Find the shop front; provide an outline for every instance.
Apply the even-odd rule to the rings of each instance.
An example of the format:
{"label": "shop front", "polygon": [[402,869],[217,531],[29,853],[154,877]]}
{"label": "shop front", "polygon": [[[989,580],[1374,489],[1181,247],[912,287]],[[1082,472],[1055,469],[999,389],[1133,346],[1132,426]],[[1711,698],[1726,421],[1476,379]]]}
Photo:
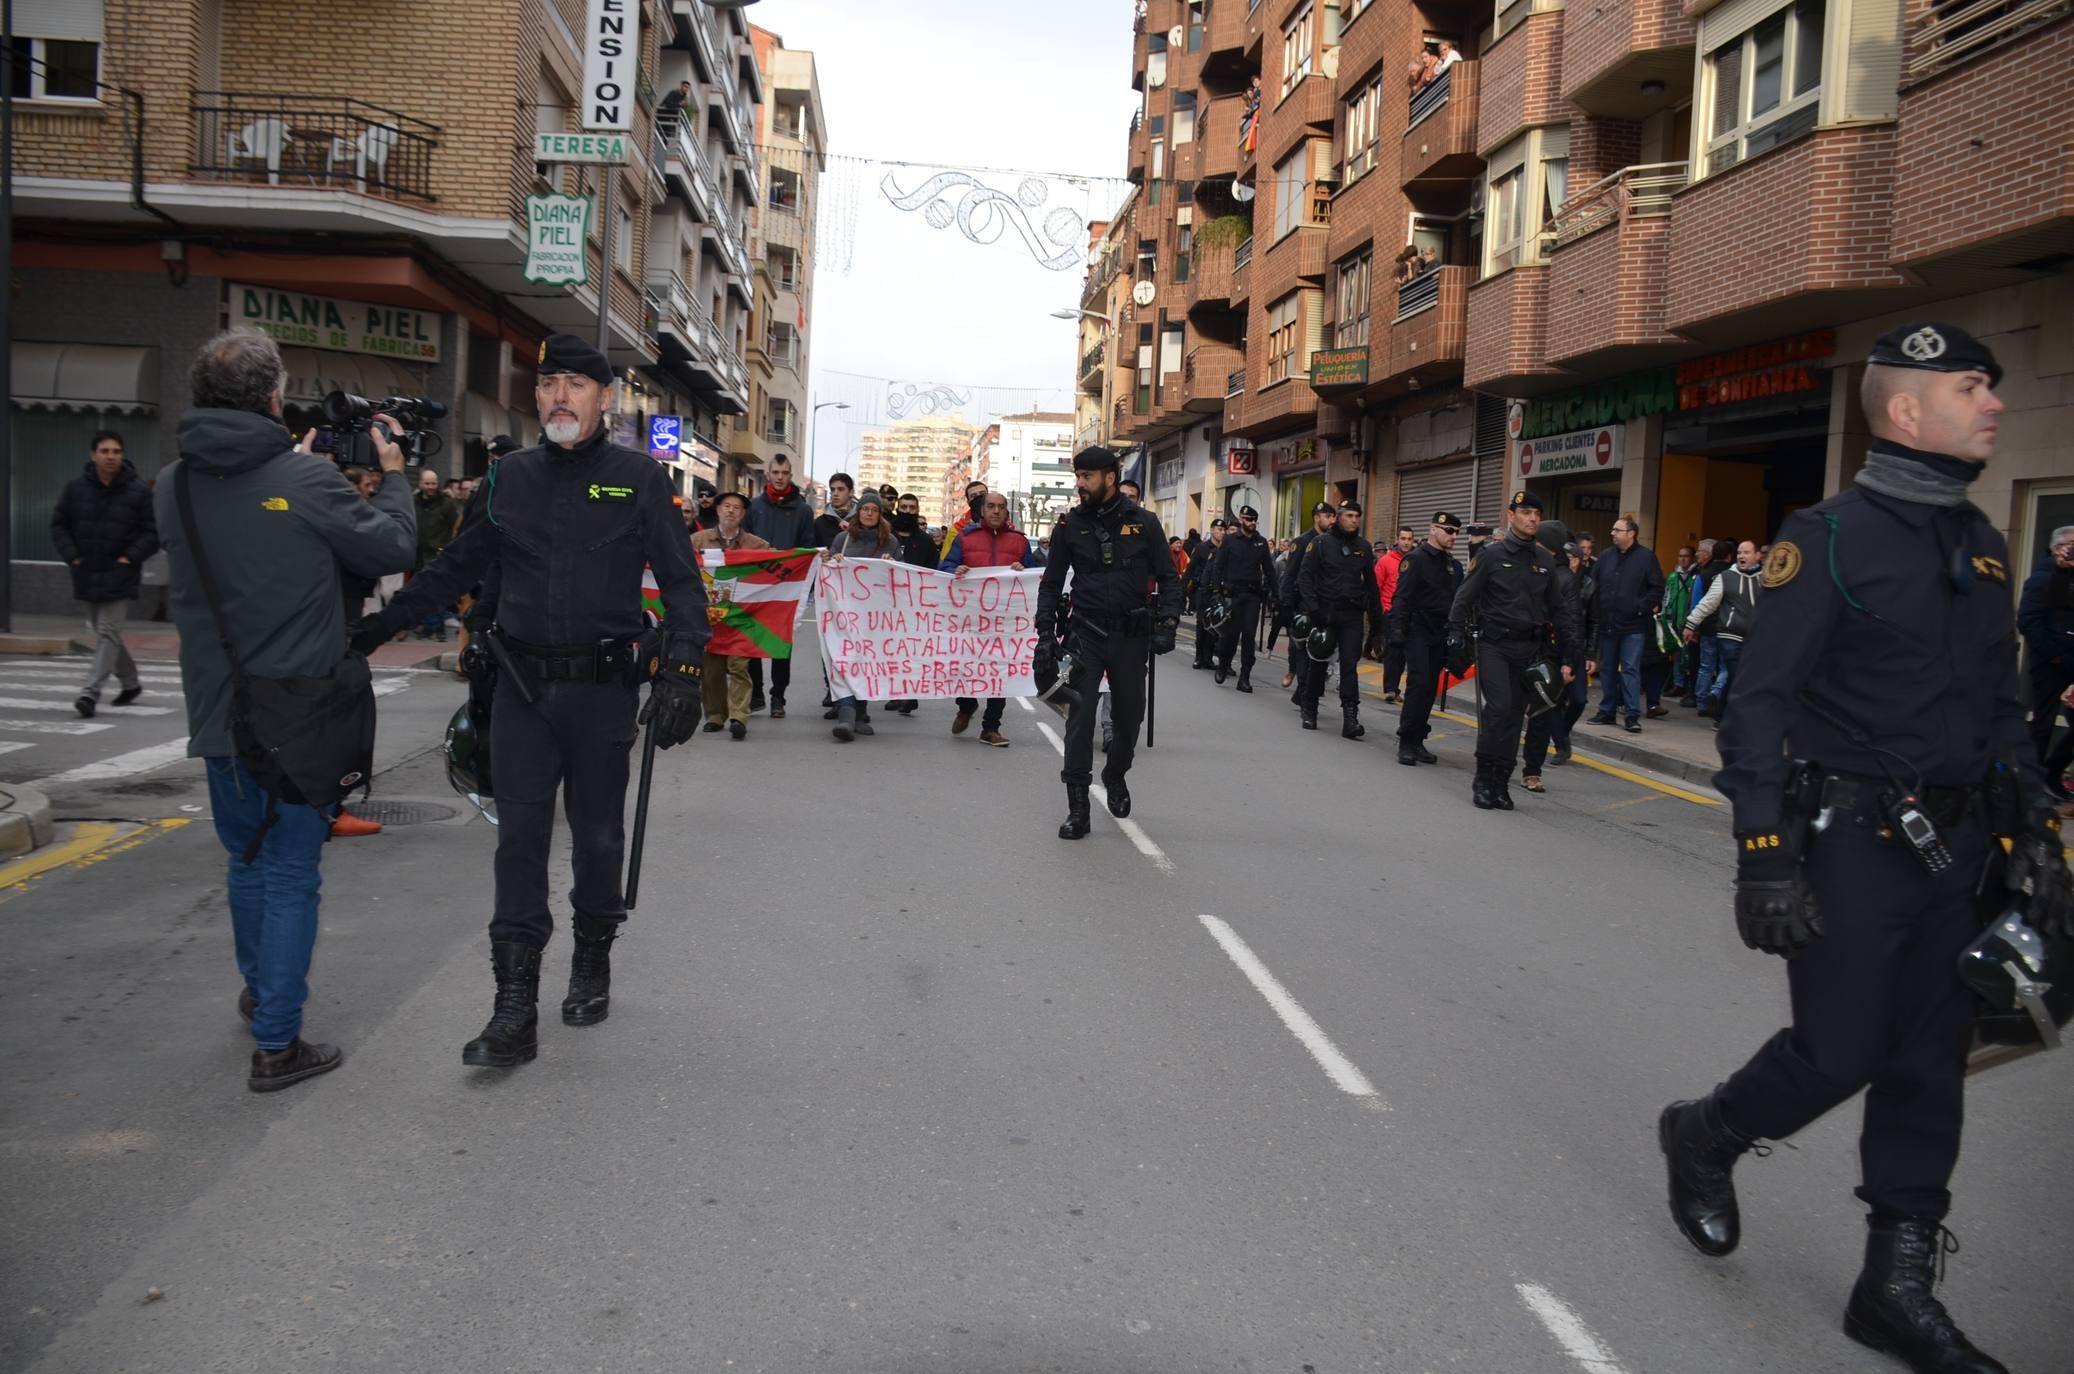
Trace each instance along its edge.
{"label": "shop front", "polygon": [[1559,520],[1573,533],[1593,535],[1604,548],[1614,519],[1620,514],[1626,426],[1618,424],[1513,441],[1510,477],[1544,501],[1544,517]]}
{"label": "shop front", "polygon": [[1152,461],[1148,494],[1149,502],[1163,529],[1174,534],[1184,533],[1187,527],[1178,520],[1186,460],[1177,447],[1173,452],[1155,452]]}
{"label": "shop front", "polygon": [[1317,502],[1326,498],[1326,460],[1321,442],[1311,435],[1264,443],[1259,451],[1264,457],[1275,495],[1273,511],[1262,514],[1272,519],[1263,522],[1276,538],[1294,538],[1310,528],[1310,511]]}

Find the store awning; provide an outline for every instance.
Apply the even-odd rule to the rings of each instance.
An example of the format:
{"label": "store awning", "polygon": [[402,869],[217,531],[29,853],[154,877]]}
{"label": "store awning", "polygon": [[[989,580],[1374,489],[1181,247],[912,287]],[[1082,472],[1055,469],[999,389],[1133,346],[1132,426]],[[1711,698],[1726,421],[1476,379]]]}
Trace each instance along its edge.
{"label": "store awning", "polygon": [[422,385],[389,360],[375,356],[290,346],[279,349],[287,372],[284,382],[284,399],[290,404],[317,406],[329,392],[340,390],[371,399],[422,393]]}
{"label": "store awning", "polygon": [[[523,424],[509,409],[480,393],[470,392],[464,394],[463,407],[463,434],[478,436],[486,441],[500,434],[509,435],[523,443],[529,442],[526,434],[521,433]],[[537,430],[537,422],[531,427]]]}
{"label": "store awning", "polygon": [[153,413],[158,407],[158,351],[155,347],[45,342],[17,342],[13,345],[10,396],[14,405],[33,410],[114,411],[131,414]]}

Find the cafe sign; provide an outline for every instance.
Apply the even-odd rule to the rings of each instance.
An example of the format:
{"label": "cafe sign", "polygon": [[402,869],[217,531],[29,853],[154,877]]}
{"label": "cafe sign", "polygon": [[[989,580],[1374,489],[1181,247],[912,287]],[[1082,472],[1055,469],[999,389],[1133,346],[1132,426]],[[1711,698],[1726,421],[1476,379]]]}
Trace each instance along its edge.
{"label": "cafe sign", "polygon": [[1624,430],[1619,426],[1608,426],[1514,441],[1512,448],[1512,471],[1518,479],[1586,475],[1617,470],[1622,466]]}
{"label": "cafe sign", "polygon": [[1310,383],[1314,391],[1343,390],[1365,386],[1368,381],[1369,349],[1365,347],[1315,350],[1311,355]]}
{"label": "cafe sign", "polygon": [[232,283],[227,286],[229,325],[255,330],[282,344],[388,357],[416,363],[438,362],[440,355],[438,314],[401,307],[316,296],[267,286]]}

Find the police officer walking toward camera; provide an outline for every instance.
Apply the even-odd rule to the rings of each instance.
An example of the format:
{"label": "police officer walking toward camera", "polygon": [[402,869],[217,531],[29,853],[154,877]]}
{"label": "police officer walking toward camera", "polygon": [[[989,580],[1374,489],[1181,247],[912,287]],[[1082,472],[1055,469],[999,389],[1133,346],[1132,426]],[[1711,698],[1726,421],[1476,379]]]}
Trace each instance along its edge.
{"label": "police officer walking toward camera", "polygon": [[1475,639],[1473,654],[1481,695],[1472,802],[1480,810],[1513,810],[1508,780],[1516,762],[1527,704],[1525,673],[1548,650],[1551,632],[1564,683],[1574,682],[1581,646],[1575,591],[1556,575],[1557,559],[1536,541],[1543,505],[1531,492],[1519,490],[1508,505],[1508,532],[1476,555],[1448,614],[1446,647],[1448,671],[1461,675],[1470,666],[1472,625]]}
{"label": "police officer walking toward camera", "polygon": [[2008,838],[2010,881],[2031,884],[2030,921],[2049,936],[2069,934],[2069,880],[2051,813],[2038,805],[2038,773],[2017,694],[2017,649],[2005,539],[1966,494],[1995,451],[2001,370],[1989,349],[1953,325],[1902,325],[1875,341],[1860,391],[1873,440],[1854,486],[1786,520],[1764,564],[1764,615],[1747,642],[1719,742],[1724,765],[1715,782],[1733,802],[1737,855],[1734,915],[1747,946],[1786,957],[1793,1021],[1705,1098],[1667,1106],[1658,1122],[1676,1224],[1709,1257],[1731,1253],[1741,1238],[1731,1168],[1760,1141],[1789,1138],[1865,1089],[1858,1196],[1869,1208],[1866,1260],[1844,1312],[1844,1333],[1921,1371],[1991,1374],[2005,1369],[1961,1334],[1932,1289],[1948,1244],[1949,1181],[1960,1147],[1964,1074],[1976,1003],[1958,974],[1957,957],[1982,930],[1974,890]]}
{"label": "police officer walking toward camera", "polygon": [[[704,589],[664,470],[644,453],[612,444],[604,418],[611,406],[613,373],[604,354],[575,336],[556,334],[542,344],[535,395],[547,442],[505,456],[486,479],[482,512],[389,606],[356,629],[353,647],[364,652],[433,607],[446,604],[495,565],[500,576],[494,623],[484,634],[499,664],[491,722],[498,828],[491,949],[497,988],[493,1016],[462,1054],[466,1065],[512,1068],[537,1054],[536,1004],[542,953],[553,930],[546,877],[557,791],[562,794],[572,839],[574,942],[564,1024],[595,1025],[609,1014],[609,950],[627,916],[622,886],[623,818],[641,681],[652,684],[638,724],[653,722],[662,749],[690,740],[700,718],[702,655],[708,633]],[[658,633],[644,637],[641,588],[644,564],[653,569],[667,613]]]}
{"label": "police officer walking toward camera", "polygon": [[[1383,624],[1380,591],[1372,572],[1376,557],[1370,544],[1359,532],[1363,507],[1356,501],[1341,502],[1335,523],[1321,531],[1311,543],[1297,572],[1300,610],[1310,623],[1311,636],[1328,635],[1338,656],[1344,738],[1358,738],[1366,732],[1359,719],[1359,665],[1362,649],[1371,634],[1381,635]],[[1326,669],[1320,660],[1310,675],[1301,705],[1303,729],[1315,729]]]}
{"label": "police officer walking toward camera", "polygon": [[1439,762],[1423,743],[1430,732],[1430,718],[1444,665],[1448,616],[1464,575],[1452,552],[1463,522],[1451,512],[1439,511],[1433,515],[1426,540],[1404,555],[1388,619],[1388,638],[1404,645],[1407,674],[1403,705],[1400,712],[1398,763],[1410,766]]}
{"label": "police officer walking toward camera", "polygon": [[1226,536],[1226,522],[1220,517],[1210,521],[1209,534],[1191,558],[1183,582],[1184,601],[1193,606],[1196,621],[1192,669],[1213,671],[1220,632],[1206,624],[1206,612],[1213,601],[1218,599],[1215,580],[1217,555]]}
{"label": "police officer walking toward camera", "polygon": [[1068,652],[1072,660],[1069,689],[1074,695],[1067,722],[1063,777],[1070,811],[1058,834],[1074,841],[1089,833],[1094,736],[1098,713],[1097,690],[1106,671],[1111,689],[1114,736],[1101,774],[1110,813],[1120,818],[1130,815],[1131,799],[1126,783],[1145,709],[1148,657],[1174,649],[1180,610],[1179,580],[1165,536],[1155,517],[1119,492],[1119,458],[1110,448],[1091,445],[1073,458],[1078,502],[1055,526],[1036,607],[1036,674],[1041,683],[1056,674],[1060,659],[1057,631],[1068,569],[1072,575]]}
{"label": "police officer walking toward camera", "polygon": [[1230,674],[1236,650],[1240,667],[1236,691],[1252,693],[1250,674],[1255,661],[1259,617],[1263,603],[1277,594],[1272,545],[1257,530],[1258,513],[1247,505],[1238,511],[1238,529],[1228,529],[1218,554],[1215,575],[1218,586],[1231,602],[1231,611],[1218,645],[1214,681],[1220,686]]}
{"label": "police officer walking toward camera", "polygon": [[1313,527],[1296,538],[1280,582],[1281,616],[1290,633],[1288,652],[1289,670],[1284,686],[1292,688],[1290,703],[1302,707],[1313,673],[1324,674],[1326,665],[1314,663],[1304,651],[1308,625],[1299,623],[1301,608],[1299,591],[1302,565],[1308,551],[1317,538],[1335,523],[1337,512],[1332,503],[1320,500],[1312,508]]}

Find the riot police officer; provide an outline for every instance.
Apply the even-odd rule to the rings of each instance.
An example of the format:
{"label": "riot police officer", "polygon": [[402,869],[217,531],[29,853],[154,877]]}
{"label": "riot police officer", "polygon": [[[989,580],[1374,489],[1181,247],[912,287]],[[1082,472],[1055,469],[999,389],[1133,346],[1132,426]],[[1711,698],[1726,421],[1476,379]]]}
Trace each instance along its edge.
{"label": "riot police officer", "polygon": [[1319,535],[1335,523],[1337,512],[1332,503],[1320,500],[1312,508],[1313,527],[1297,537],[1286,567],[1278,583],[1282,621],[1290,627],[1289,672],[1283,686],[1292,688],[1290,703],[1300,707],[1308,692],[1313,673],[1324,674],[1327,665],[1315,663],[1305,652],[1304,635],[1299,632],[1297,624],[1301,611],[1299,592],[1301,568],[1306,554]]}
{"label": "riot police officer", "polygon": [[1404,702],[1400,712],[1398,763],[1410,766],[1439,761],[1423,744],[1430,731],[1430,718],[1444,664],[1448,615],[1464,576],[1452,552],[1463,522],[1449,511],[1434,512],[1426,539],[1403,558],[1388,619],[1388,637],[1404,644],[1407,668]]}
{"label": "riot police officer", "polygon": [[1526,706],[1525,672],[1548,649],[1551,633],[1565,684],[1574,681],[1581,648],[1575,594],[1555,575],[1556,558],[1535,541],[1542,512],[1541,499],[1522,489],[1514,494],[1508,507],[1508,532],[1475,557],[1449,611],[1446,640],[1449,671],[1461,674],[1469,667],[1471,624],[1475,627],[1474,661],[1480,685],[1481,698],[1472,799],[1478,810],[1513,810],[1508,783],[1518,752]]}
{"label": "riot police officer", "polygon": [[[1371,633],[1381,635],[1383,622],[1379,588],[1372,573],[1376,557],[1370,543],[1359,532],[1363,507],[1351,500],[1340,503],[1335,523],[1319,533],[1313,541],[1298,572],[1300,606],[1316,635],[1322,632],[1334,637],[1340,672],[1339,694],[1343,715],[1342,737],[1356,739],[1366,732],[1359,719],[1359,664],[1361,651]],[[1309,689],[1301,704],[1303,729],[1316,729],[1325,671],[1321,662],[1309,678]]]}
{"label": "riot police officer", "polygon": [[[481,1035],[464,1047],[464,1064],[513,1067],[537,1055],[536,1005],[542,952],[553,931],[546,876],[557,790],[561,791],[572,837],[574,944],[563,1022],[582,1026],[605,1020],[609,1007],[609,950],[627,916],[622,887],[623,816],[640,681],[653,681],[640,723],[653,720],[663,749],[688,740],[700,720],[700,667],[708,633],[703,586],[663,469],[644,453],[612,444],[605,422],[614,378],[605,355],[578,337],[556,334],[541,347],[535,396],[547,441],[504,457],[487,478],[482,513],[380,613],[356,628],[355,648],[371,647],[468,587],[494,564],[500,573],[494,625],[485,632],[499,663],[491,722],[499,821],[491,947],[497,990],[493,1014]],[[641,589],[644,564],[653,569],[667,614],[659,633],[644,645]]]}
{"label": "riot police officer", "polygon": [[1192,669],[1213,671],[1219,632],[1207,627],[1204,614],[1215,597],[1215,569],[1217,553],[1226,537],[1226,522],[1219,516],[1211,521],[1208,538],[1191,558],[1183,583],[1184,601],[1193,606],[1196,619]]}
{"label": "riot police officer", "polygon": [[1069,568],[1072,574],[1070,619],[1071,689],[1077,698],[1069,709],[1062,776],[1069,798],[1069,815],[1059,828],[1060,838],[1078,839],[1088,834],[1098,686],[1108,674],[1114,732],[1102,773],[1109,812],[1120,818],[1130,814],[1131,798],[1126,783],[1143,717],[1149,655],[1174,649],[1180,609],[1179,581],[1166,538],[1155,517],[1119,492],[1119,456],[1108,447],[1092,446],[1074,456],[1077,503],[1056,525],[1036,604],[1037,674],[1041,680],[1057,667],[1060,601]]}
{"label": "riot police officer", "polygon": [[1854,486],[1786,520],[1764,564],[1764,616],[1746,643],[1718,744],[1724,764],[1715,782],[1732,801],[1737,851],[1735,920],[1749,947],[1786,957],[1793,1021],[1707,1097],[1668,1106],[1658,1119],[1675,1221],[1703,1254],[1725,1256],[1740,1240],[1731,1168],[1759,1140],[1789,1138],[1866,1088],[1858,1196],[1870,1209],[1865,1263],[1844,1312],[1845,1333],[1922,1371],[2003,1372],[1959,1331],[1932,1290],[1945,1246],[1948,1183],[1961,1145],[1962,1085],[1975,1006],[1956,961],[1980,930],[1973,894],[2002,834],[2013,842],[2011,867],[2034,886],[2029,915],[2047,934],[2068,932],[2069,881],[2051,812],[2034,808],[2039,777],[2017,692],[2017,650],[2005,538],[1966,495],[1995,449],[2001,369],[1988,349],[1954,326],[1925,322],[1892,329],[1874,343],[1861,391],[1873,441]]}
{"label": "riot police officer", "polygon": [[1230,674],[1236,650],[1240,669],[1235,690],[1251,694],[1250,672],[1254,665],[1260,612],[1264,602],[1277,594],[1272,546],[1257,530],[1257,510],[1246,505],[1238,511],[1238,529],[1228,529],[1219,550],[1214,571],[1217,586],[1231,602],[1231,609],[1218,646],[1214,681],[1220,686]]}

